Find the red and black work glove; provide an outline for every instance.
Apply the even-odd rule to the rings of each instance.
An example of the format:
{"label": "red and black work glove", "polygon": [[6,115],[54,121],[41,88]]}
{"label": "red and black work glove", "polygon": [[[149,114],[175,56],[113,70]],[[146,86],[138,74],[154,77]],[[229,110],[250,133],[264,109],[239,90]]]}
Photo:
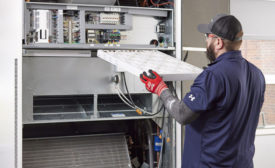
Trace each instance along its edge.
{"label": "red and black work glove", "polygon": [[158,95],[159,97],[162,92],[163,91],[168,88],[167,86],[162,79],[155,71],[149,70],[150,75],[148,76],[146,72],[143,72],[143,74],[140,74],[140,80],[144,83],[147,90]]}

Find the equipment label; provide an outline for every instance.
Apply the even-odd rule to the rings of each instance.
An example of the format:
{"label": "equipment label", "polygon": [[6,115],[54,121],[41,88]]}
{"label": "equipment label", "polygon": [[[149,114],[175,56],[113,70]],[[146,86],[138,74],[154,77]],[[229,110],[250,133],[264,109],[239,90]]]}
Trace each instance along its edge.
{"label": "equipment label", "polygon": [[76,6],[70,6],[72,5],[68,6],[70,5],[66,6],[66,9],[71,10],[77,10],[79,8]]}
{"label": "equipment label", "polygon": [[114,113],[116,114],[111,114],[113,118],[114,117],[126,117],[125,114],[121,113]]}
{"label": "equipment label", "polygon": [[121,10],[121,8],[113,7],[106,7],[105,6],[104,11],[115,12],[120,12]]}

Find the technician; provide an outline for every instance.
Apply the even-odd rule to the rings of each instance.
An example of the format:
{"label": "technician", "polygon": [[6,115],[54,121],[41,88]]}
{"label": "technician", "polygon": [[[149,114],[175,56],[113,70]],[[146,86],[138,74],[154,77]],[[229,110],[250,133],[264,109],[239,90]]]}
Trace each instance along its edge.
{"label": "technician", "polygon": [[256,130],[262,105],[264,100],[265,84],[265,80],[261,71],[255,66],[242,57],[240,49],[243,33],[241,24],[234,16],[230,15],[221,14],[214,17],[209,24],[202,24],[198,25],[199,32],[204,33],[206,37],[207,49],[207,57],[210,61],[209,65],[195,80],[191,87],[190,92],[186,94],[183,100],[180,100],[172,94],[162,79],[156,72],[149,70],[150,76],[145,72],[139,76],[141,80],[149,91],[158,95],[162,99],[168,112],[181,124],[186,125],[186,131],[184,148],[182,162],[182,168],[253,168],[253,158],[255,150],[254,142]]}

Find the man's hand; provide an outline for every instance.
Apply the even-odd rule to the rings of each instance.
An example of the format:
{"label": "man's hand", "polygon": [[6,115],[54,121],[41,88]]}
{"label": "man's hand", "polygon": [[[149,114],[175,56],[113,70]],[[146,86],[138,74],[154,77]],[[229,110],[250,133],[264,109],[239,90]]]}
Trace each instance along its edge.
{"label": "man's hand", "polygon": [[146,72],[143,72],[143,74],[140,74],[140,80],[144,83],[147,90],[158,95],[159,97],[163,90],[168,89],[167,85],[166,85],[162,79],[155,71],[149,70],[150,75],[148,76]]}

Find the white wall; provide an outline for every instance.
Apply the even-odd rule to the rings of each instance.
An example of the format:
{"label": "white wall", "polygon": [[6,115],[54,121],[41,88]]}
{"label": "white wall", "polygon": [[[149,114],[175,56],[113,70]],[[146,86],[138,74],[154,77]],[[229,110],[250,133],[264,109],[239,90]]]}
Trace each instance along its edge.
{"label": "white wall", "polygon": [[[20,72],[21,66],[22,45],[21,47],[22,39],[22,29],[22,4],[23,0],[8,0],[10,1],[0,0],[0,19],[1,23],[0,30],[0,124],[1,122],[0,131],[0,168],[20,168],[22,163],[21,160],[21,145],[22,141],[21,136],[22,127],[21,120],[21,76]],[[16,99],[16,94],[15,65],[15,59],[17,59],[19,72],[18,76],[17,87],[18,94]],[[18,117],[18,122],[14,119]],[[18,101],[17,105],[17,109],[15,102]]]}
{"label": "white wall", "polygon": [[267,128],[265,129],[258,129],[257,132],[255,142],[255,147],[256,149],[254,159],[254,167],[257,168],[274,168],[275,166],[275,129],[271,129]]}
{"label": "white wall", "polygon": [[275,1],[261,0],[230,0],[230,13],[234,15],[241,21],[243,28],[245,37],[249,37],[249,39],[264,39],[268,40],[270,39],[275,40]]}

